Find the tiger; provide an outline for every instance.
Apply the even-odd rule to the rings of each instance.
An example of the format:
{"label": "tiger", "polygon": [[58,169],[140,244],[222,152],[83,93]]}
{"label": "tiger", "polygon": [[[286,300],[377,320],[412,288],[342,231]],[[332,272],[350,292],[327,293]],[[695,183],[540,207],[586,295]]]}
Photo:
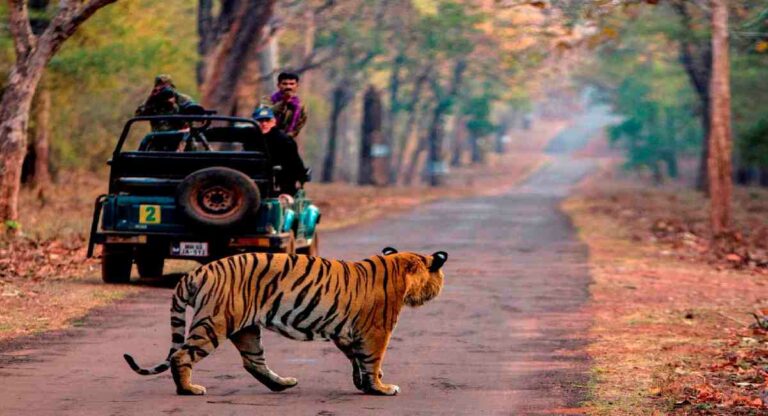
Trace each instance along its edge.
{"label": "tiger", "polygon": [[[229,338],[239,351],[245,370],[272,391],[282,391],[297,385],[297,378],[280,376],[267,366],[261,339],[262,328],[276,332],[290,339],[307,341],[317,339],[332,341],[351,363],[354,387],[366,394],[393,396],[401,391],[397,385],[383,383],[382,361],[402,306],[418,307],[440,294],[444,281],[443,266],[449,256],[445,251],[439,251],[427,256],[386,247],[379,255],[355,262],[350,262],[303,255],[275,253],[244,253],[213,261],[183,276],[176,285],[171,304],[172,346],[165,361],[152,368],[141,368],[130,354],[123,355],[132,370],[141,375],[155,375],[170,369],[179,395],[206,395],[206,388],[192,383],[192,366],[213,352],[221,342]],[[187,306],[194,308],[193,318],[185,337]]]}

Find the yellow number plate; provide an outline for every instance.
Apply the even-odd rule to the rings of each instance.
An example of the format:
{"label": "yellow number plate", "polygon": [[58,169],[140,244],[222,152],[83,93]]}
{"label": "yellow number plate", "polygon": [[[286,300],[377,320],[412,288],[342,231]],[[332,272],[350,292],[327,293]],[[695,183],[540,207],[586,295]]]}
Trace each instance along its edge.
{"label": "yellow number plate", "polygon": [[161,209],[160,205],[140,205],[139,214],[139,223],[144,224],[161,224]]}

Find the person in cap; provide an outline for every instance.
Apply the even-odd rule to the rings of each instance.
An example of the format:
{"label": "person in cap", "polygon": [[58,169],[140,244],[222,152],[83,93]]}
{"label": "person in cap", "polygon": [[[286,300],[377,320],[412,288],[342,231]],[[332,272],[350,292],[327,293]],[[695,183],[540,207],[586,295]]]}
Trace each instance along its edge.
{"label": "person in cap", "polygon": [[261,101],[270,104],[274,113],[277,123],[278,128],[296,140],[307,119],[307,112],[298,95],[299,82],[299,78],[298,74],[289,72],[283,72],[278,75],[277,86],[278,90],[270,96]]}
{"label": "person in cap", "polygon": [[[161,74],[155,77],[154,86],[144,104],[140,105],[135,112],[135,116],[150,116],[179,114],[183,108],[192,105],[196,105],[193,99],[187,95],[178,92],[170,76],[166,74]],[[150,122],[153,131],[164,131],[179,130],[185,128],[187,124],[182,121],[166,120],[154,120]]]}
{"label": "person in cap", "polygon": [[277,121],[274,113],[272,109],[266,106],[263,106],[256,109],[252,116],[255,120],[265,143],[269,151],[273,166],[279,165],[282,169],[277,175],[277,185],[281,193],[294,195],[298,189],[298,183],[305,183],[308,179],[307,174],[307,170],[299,154],[297,145],[295,140],[277,127]]}

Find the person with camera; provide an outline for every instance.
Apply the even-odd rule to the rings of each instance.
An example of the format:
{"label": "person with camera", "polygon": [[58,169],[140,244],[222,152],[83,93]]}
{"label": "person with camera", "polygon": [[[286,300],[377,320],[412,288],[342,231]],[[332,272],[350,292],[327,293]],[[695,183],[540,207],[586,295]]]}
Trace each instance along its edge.
{"label": "person with camera", "polygon": [[[155,77],[154,86],[149,96],[144,103],[136,109],[135,116],[148,116],[173,115],[182,113],[184,108],[197,105],[193,99],[187,95],[178,92],[170,76],[166,74],[162,74]],[[182,120],[153,120],[150,122],[152,131],[167,131],[180,130],[187,127],[186,123]]]}
{"label": "person with camera", "polygon": [[282,194],[295,195],[299,188],[299,184],[309,181],[309,171],[305,166],[301,157],[295,140],[278,128],[274,112],[270,107],[263,106],[256,109],[252,116],[258,126],[260,132],[269,151],[273,166],[280,166],[281,170],[277,173],[277,185]]}
{"label": "person with camera", "polygon": [[307,111],[305,106],[300,99],[298,95],[299,83],[299,75],[291,72],[283,72],[278,75],[277,91],[270,96],[264,98],[262,102],[267,105],[270,105],[274,113],[278,128],[296,141],[301,130],[307,122]]}

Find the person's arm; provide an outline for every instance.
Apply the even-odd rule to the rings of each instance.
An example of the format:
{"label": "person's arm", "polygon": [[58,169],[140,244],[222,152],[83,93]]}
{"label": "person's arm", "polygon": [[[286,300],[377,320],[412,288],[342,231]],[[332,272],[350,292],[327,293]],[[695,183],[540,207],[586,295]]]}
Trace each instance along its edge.
{"label": "person's arm", "polygon": [[300,111],[299,115],[299,119],[298,119],[293,131],[289,132],[289,134],[292,138],[296,138],[299,134],[301,130],[307,122],[307,114],[305,106],[301,104],[299,111]]}
{"label": "person's arm", "polygon": [[189,104],[195,103],[195,101],[189,96],[188,95],[176,92],[176,102],[179,107],[183,107]]}
{"label": "person's arm", "polygon": [[147,115],[149,112],[151,108],[151,102],[150,104],[151,95],[150,97],[146,99],[144,103],[138,106],[135,111],[134,115],[137,116]]}

